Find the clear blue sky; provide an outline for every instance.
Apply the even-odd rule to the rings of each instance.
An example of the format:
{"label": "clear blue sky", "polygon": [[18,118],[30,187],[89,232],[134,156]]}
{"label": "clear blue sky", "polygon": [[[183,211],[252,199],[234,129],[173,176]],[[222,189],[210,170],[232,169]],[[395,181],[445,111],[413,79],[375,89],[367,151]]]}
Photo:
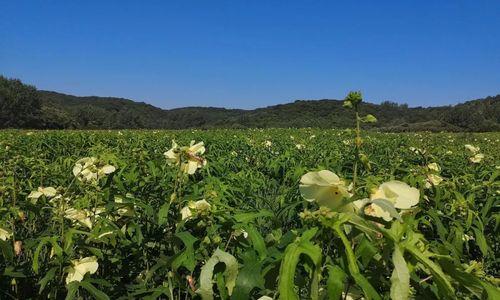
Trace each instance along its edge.
{"label": "clear blue sky", "polygon": [[463,0],[435,1],[347,1],[256,1],[194,1],[189,0],[177,1],[27,1],[2,1],[0,12],[0,74],[21,79],[42,89],[80,95],[118,96],[146,102],[165,108],[188,106],[215,106],[251,108],[289,102],[298,99],[343,98],[350,89],[362,90],[367,100],[374,102],[389,100],[408,103],[412,106],[450,104],[500,93],[500,1]]}

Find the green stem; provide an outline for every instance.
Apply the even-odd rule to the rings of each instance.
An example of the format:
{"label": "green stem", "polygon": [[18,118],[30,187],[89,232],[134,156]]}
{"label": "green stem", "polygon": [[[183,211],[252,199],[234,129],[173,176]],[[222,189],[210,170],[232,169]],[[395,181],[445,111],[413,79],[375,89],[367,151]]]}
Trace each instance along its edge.
{"label": "green stem", "polygon": [[334,228],[335,231],[339,236],[343,243],[346,250],[347,257],[348,261],[348,267],[351,274],[352,275],[358,274],[360,273],[359,268],[357,264],[355,255],[352,249],[352,245],[343,231],[340,227],[342,225],[335,225]]}
{"label": "green stem", "polygon": [[361,137],[360,120],[358,107],[356,104],[355,109],[356,122],[356,126],[355,151],[355,158],[353,174],[353,191],[355,187],[356,186],[357,176],[358,163],[360,159],[360,147]]}

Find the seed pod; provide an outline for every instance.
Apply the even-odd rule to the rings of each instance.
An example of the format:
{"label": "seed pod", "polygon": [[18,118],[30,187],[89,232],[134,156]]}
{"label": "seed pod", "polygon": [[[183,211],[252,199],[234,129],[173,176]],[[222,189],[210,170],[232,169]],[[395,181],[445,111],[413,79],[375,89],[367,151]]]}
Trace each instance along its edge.
{"label": "seed pod", "polygon": [[18,256],[22,253],[22,241],[15,241],[14,246],[14,251],[17,257]]}

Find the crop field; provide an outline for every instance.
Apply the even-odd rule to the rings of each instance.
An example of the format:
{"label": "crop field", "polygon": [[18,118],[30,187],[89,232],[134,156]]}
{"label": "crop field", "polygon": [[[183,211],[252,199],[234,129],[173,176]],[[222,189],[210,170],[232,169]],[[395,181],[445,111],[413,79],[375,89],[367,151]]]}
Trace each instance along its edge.
{"label": "crop field", "polygon": [[354,130],[282,129],[247,130],[119,131],[0,131],[0,299],[354,299],[500,299],[500,234],[500,133],[388,133],[364,132],[357,138]]}

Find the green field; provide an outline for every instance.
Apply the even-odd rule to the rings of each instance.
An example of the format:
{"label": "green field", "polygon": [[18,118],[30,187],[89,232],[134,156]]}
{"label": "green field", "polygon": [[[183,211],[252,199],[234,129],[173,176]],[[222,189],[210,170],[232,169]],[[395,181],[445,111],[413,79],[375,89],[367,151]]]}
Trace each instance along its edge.
{"label": "green field", "polygon": [[[355,132],[348,130],[282,129],[251,130],[165,131],[0,131],[0,299],[58,298],[165,299],[269,299],[353,299],[404,299],[411,297],[418,299],[499,299],[500,207],[500,133],[363,133],[362,153],[354,173],[356,157]],[[205,152],[187,148],[192,140],[204,143]],[[338,182],[328,173],[310,173],[327,169],[340,177]],[[400,180],[398,188],[379,185]],[[369,195],[364,207],[353,205],[353,201],[367,199]],[[180,146],[164,156],[172,147],[172,139]],[[93,156],[93,161],[80,161]]]}

